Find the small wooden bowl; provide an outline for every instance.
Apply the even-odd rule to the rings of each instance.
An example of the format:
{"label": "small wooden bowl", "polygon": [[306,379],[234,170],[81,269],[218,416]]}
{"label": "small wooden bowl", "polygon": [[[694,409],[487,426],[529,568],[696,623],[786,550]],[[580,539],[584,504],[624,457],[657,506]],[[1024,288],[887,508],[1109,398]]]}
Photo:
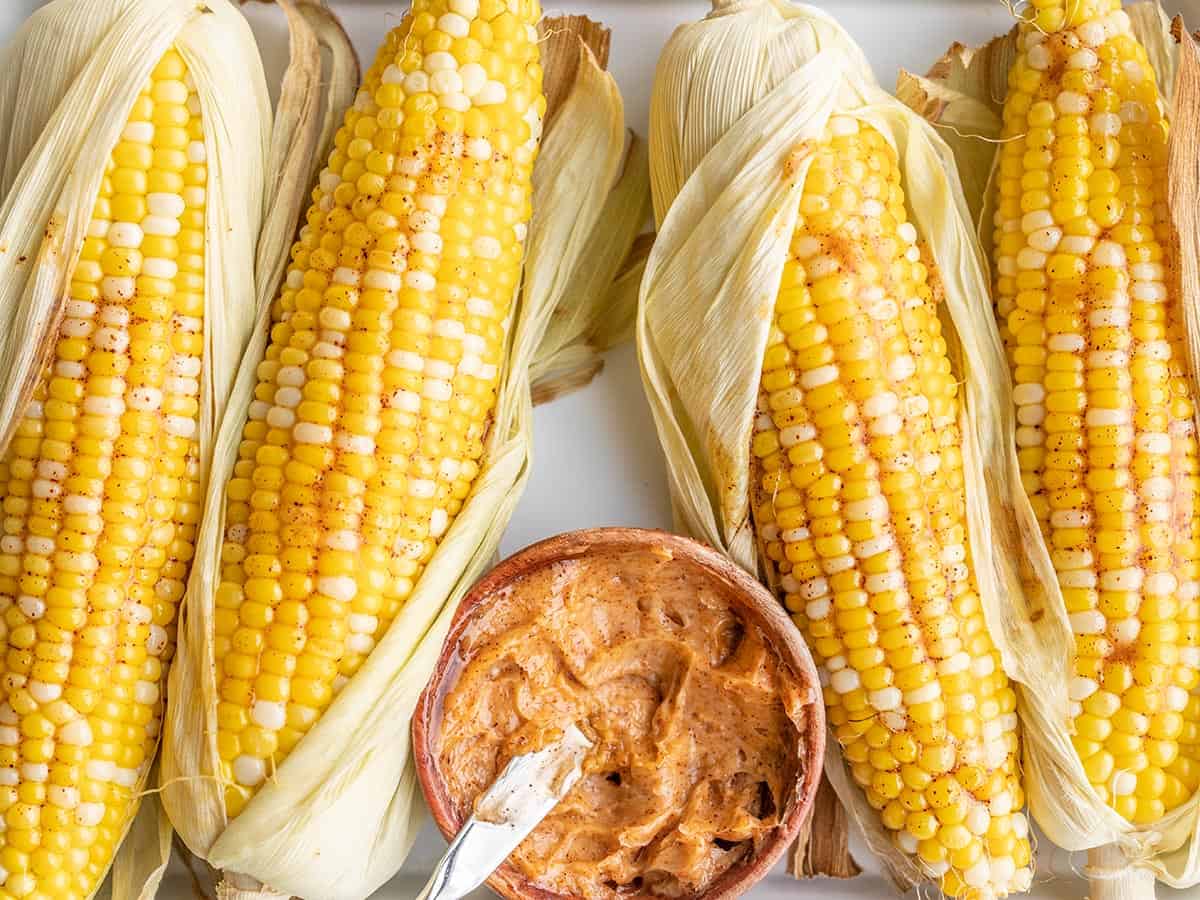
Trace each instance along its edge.
{"label": "small wooden bowl", "polygon": [[[776,598],[754,578],[716,551],[695,541],[660,531],[624,528],[601,528],[568,533],[534,544],[502,562],[472,588],[459,605],[434,673],[418,702],[412,725],[413,744],[418,775],[428,807],[447,841],[459,831],[465,820],[455,807],[438,764],[436,740],[440,726],[440,699],[450,687],[446,678],[458,675],[454,666],[459,640],[477,612],[497,593],[524,575],[560,561],[596,553],[664,547],[728,589],[728,595],[746,620],[758,626],[765,638],[794,676],[802,696],[808,696],[798,776],[779,825],[756,854],[731,867],[704,892],[687,900],[729,900],[742,894],[767,873],[796,836],[810,814],[821,774],[825,737],[825,716],[817,673],[805,643]],[[562,896],[538,886],[506,862],[487,880],[490,887],[507,900],[562,900]]]}

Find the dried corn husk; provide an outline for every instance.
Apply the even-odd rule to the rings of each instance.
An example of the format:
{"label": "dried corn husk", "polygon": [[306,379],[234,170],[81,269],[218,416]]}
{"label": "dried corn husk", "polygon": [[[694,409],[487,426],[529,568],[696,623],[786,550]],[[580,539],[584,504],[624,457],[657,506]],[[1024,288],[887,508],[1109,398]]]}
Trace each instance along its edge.
{"label": "dried corn husk", "polygon": [[579,35],[608,37],[585,19],[546,22],[543,52],[548,78],[570,77],[569,88],[551,115],[534,174],[534,206],[524,280],[514,316],[508,360],[482,469],[470,496],[426,568],[406,606],[364,664],[314,726],[237,818],[227,823],[216,749],[216,690],[213,665],[213,595],[218,577],[224,489],[233,465],[267,336],[264,321],[243,361],[228,414],[222,424],[170,687],[176,702],[168,713],[163,760],[164,803],[188,849],[226,873],[220,896],[245,898],[300,894],[311,900],[356,900],[371,893],[399,869],[424,818],[410,752],[409,718],[437,657],[458,600],[491,561],[528,476],[531,448],[531,372],[545,357],[541,343],[554,313],[575,324],[547,347],[552,356],[566,352],[595,332],[608,286],[592,267],[615,274],[641,226],[627,210],[638,206],[639,159],[635,153],[627,161],[623,103],[614,81]]}
{"label": "dried corn husk", "polygon": [[[638,281],[629,274],[644,258],[645,241],[634,243],[648,217],[650,204],[648,154],[644,140],[628,130],[622,170],[588,236],[588,244],[573,263],[561,295],[547,325],[530,370],[534,405],[546,403],[589,384],[603,368],[603,353],[631,337]],[[578,46],[572,41],[553,39],[542,43],[542,59],[547,100],[547,129],[555,128],[554,118],[574,87],[579,73]],[[602,69],[607,67],[612,36],[607,28],[582,16],[566,16],[542,21],[541,30],[544,38],[555,38],[559,32],[574,33],[591,51]]]}
{"label": "dried corn husk", "polygon": [[[962,382],[964,457],[971,550],[985,612],[1009,675],[1019,684],[1065,676],[1063,660],[1031,672],[1027,647],[1043,610],[1011,601],[1021,595],[1015,550],[1038,529],[1021,484],[1014,447],[1015,418],[1006,399],[1009,371],[989,309],[977,299],[987,293],[986,262],[975,240],[950,150],[925,121],[878,87],[861,52],[835,22],[820,11],[779,0],[717,0],[708,19],[679,28],[661,59],[652,101],[651,176],[659,234],[646,265],[637,324],[637,340],[645,386],[666,455],[676,516],[682,528],[721,549],[750,571],[760,570],[750,511],[751,435],[768,331],[812,152],[832,113],[863,119],[894,144],[901,160],[911,216],[940,271],[944,289],[944,332]],[[901,886],[922,878],[914,865],[895,849],[848,774],[832,737],[824,770],[849,813]],[[1065,618],[1041,626],[1069,635]],[[1038,572],[1051,583],[1053,571]]]}
{"label": "dried corn husk", "polygon": [[[1093,792],[1072,744],[1067,678],[1042,679],[1040,689],[1022,696],[1026,741],[1025,769],[1031,810],[1039,825],[1056,844],[1070,851],[1090,850],[1091,895],[1102,900],[1153,896],[1153,878],[1180,889],[1200,884],[1200,795],[1148,827],[1135,827],[1116,813]],[[897,95],[936,125],[955,152],[964,183],[975,191],[974,206],[981,241],[991,248],[994,207],[991,184],[1009,68],[1016,54],[1015,32],[974,50],[955,44],[925,77],[902,72]],[[1200,362],[1200,322],[1196,198],[1200,187],[1195,128],[1200,109],[1200,63],[1195,44],[1177,21],[1174,28],[1158,3],[1144,2],[1127,8],[1135,33],[1147,51],[1172,114],[1170,189],[1172,211],[1181,241],[1179,269],[1193,378]],[[1031,659],[1058,666],[1073,655],[1073,638],[1045,628],[1042,621]],[[1018,550],[1040,569],[1049,565],[1048,551],[1039,533],[1031,532],[1031,541]],[[1067,613],[1056,582],[1050,582],[1048,619],[1061,620]]]}
{"label": "dried corn husk", "polygon": [[[118,0],[51,3],[32,17],[0,55],[0,132],[6,139],[0,170],[0,308],[0,448],[6,447],[53,344],[70,273],[76,262],[111,147],[116,143],[135,98],[165,50],[174,43],[188,62],[204,110],[211,177],[206,298],[206,338],[199,439],[206,460],[231,386],[231,373],[253,326],[253,249],[261,223],[271,112],[255,42],[237,9],[223,0],[202,5],[184,0],[154,4]],[[143,803],[114,862],[112,893],[115,898],[152,897],[164,872],[170,844],[170,828],[154,800]]]}
{"label": "dried corn husk", "polygon": [[651,242],[650,237],[635,244],[636,235],[650,214],[648,151],[645,141],[631,133],[623,170],[600,215],[597,228],[593,231],[542,339],[531,373],[534,404],[547,402],[586,385],[603,369],[603,353],[632,337],[642,265]]}

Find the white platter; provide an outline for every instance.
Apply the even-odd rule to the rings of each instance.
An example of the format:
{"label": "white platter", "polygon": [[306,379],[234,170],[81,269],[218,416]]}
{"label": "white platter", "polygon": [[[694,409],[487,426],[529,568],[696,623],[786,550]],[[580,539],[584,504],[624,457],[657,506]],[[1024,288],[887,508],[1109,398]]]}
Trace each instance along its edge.
{"label": "white platter", "polygon": [[[634,352],[627,346],[610,354],[605,371],[588,389],[538,410],[535,422],[535,464],[531,481],[503,542],[506,555],[538,539],[575,528],[622,525],[670,528],[671,521],[662,456],[642,392]],[[1011,14],[1001,0],[823,0],[817,3],[832,12],[864,47],[883,86],[891,87],[900,66],[923,72],[954,40],[974,45],[1012,26]],[[624,92],[628,125],[646,134],[650,87],[659,51],[677,24],[703,16],[709,7],[707,0],[543,0],[545,13],[587,13],[614,29],[610,67]],[[796,897],[819,897],[823,900],[871,900],[896,895],[868,853],[859,846],[856,855],[865,872],[855,880],[794,882],[780,866],[746,896],[755,900],[789,900]],[[398,23],[407,0],[328,0],[340,16],[367,66],[387,29]],[[1052,847],[1043,838],[1038,849],[1038,876],[1029,897],[1035,900],[1082,900],[1088,888],[1079,874],[1085,861]],[[401,872],[375,895],[378,900],[407,900],[414,898],[446,845],[428,825]],[[273,9],[250,4],[247,8],[273,76],[280,72],[286,55],[285,29]],[[41,0],[0,0],[0,43],[6,40]],[[176,859],[159,893],[164,900],[192,900],[197,896],[187,870]],[[1200,25],[1200,0],[1163,0],[1168,13],[1183,13],[1193,26]],[[1163,900],[1188,897],[1200,898],[1200,890],[1180,892],[1159,888]]]}

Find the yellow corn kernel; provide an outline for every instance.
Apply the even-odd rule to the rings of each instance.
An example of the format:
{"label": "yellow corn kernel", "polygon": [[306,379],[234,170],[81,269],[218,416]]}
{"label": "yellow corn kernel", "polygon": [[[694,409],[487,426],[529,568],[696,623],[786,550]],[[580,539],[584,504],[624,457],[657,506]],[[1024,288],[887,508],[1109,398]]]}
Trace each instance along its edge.
{"label": "yellow corn kernel", "polygon": [[[1179,737],[1200,710],[1166,708],[1183,702],[1168,687],[1185,646],[1194,654],[1198,610],[1180,608],[1180,594],[1195,593],[1198,558],[1189,523],[1166,512],[1197,505],[1197,443],[1171,437],[1192,427],[1194,400],[1186,372],[1182,315],[1171,298],[1164,266],[1162,197],[1166,192],[1167,154],[1152,138],[1166,134],[1165,107],[1143,49],[1124,20],[1110,34],[1097,24],[1121,6],[1116,0],[1036,0],[1010,80],[997,191],[1000,203],[1020,196],[1023,207],[1005,206],[996,222],[995,297],[1013,367],[1022,477],[1049,544],[1076,638],[1072,690],[1080,692],[1073,741],[1091,783],[1117,811],[1141,824],[1181,803],[1181,794],[1170,791],[1164,766],[1190,764],[1200,749],[1183,743]],[[1076,36],[1087,31],[1102,39],[1082,50]],[[1115,772],[1120,774],[1122,791],[1111,788]],[[1136,346],[1154,347],[1153,360]]]}
{"label": "yellow corn kernel", "polygon": [[[315,722],[346,678],[352,677],[398,613],[466,497],[478,472],[504,360],[509,308],[520,270],[536,147],[529,123],[545,114],[537,43],[531,39],[537,4],[481,4],[466,17],[466,35],[442,2],[415,0],[411,14],[389,35],[362,88],[374,103],[347,111],[273,311],[273,325],[233,477],[226,487],[222,583],[217,591],[218,610],[236,614],[216,621],[220,694],[230,709],[218,717],[220,730],[238,738],[238,756],[225,760],[227,811],[233,816]],[[390,64],[415,72],[429,53],[451,53],[459,66],[477,63],[489,74],[485,94],[462,109],[443,92],[381,77]],[[765,437],[755,447],[764,460],[780,451]]]}
{"label": "yellow corn kernel", "polygon": [[[921,259],[918,233],[907,217],[897,155],[878,132],[854,120],[837,120],[815,151],[800,203],[801,217],[785,264],[763,367],[759,428],[753,440],[755,526],[786,605],[827,669],[826,710],[857,782],[901,847],[917,846],[917,856],[931,864],[983,858],[987,839],[966,829],[972,790],[984,790],[994,774],[1003,786],[1016,775],[1016,733],[1007,720],[985,763],[972,772],[959,751],[993,729],[984,727],[1016,704],[987,634],[968,550],[959,422],[959,388],[941,331],[931,274]],[[865,240],[850,254],[832,254],[855,230],[880,236],[881,245]],[[987,678],[972,675],[970,658],[992,662]],[[887,298],[911,297],[903,311]]]}

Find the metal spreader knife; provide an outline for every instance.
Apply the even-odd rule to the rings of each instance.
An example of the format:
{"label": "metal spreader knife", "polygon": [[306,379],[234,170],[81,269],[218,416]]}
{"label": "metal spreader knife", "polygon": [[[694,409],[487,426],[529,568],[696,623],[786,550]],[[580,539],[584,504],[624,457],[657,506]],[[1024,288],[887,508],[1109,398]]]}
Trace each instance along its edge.
{"label": "metal spreader knife", "polygon": [[479,887],[524,839],[553,809],[581,778],[584,759],[593,743],[572,723],[559,740],[540,750],[513,758],[498,778],[477,802],[475,812],[458,833],[416,900],[457,900]]}

